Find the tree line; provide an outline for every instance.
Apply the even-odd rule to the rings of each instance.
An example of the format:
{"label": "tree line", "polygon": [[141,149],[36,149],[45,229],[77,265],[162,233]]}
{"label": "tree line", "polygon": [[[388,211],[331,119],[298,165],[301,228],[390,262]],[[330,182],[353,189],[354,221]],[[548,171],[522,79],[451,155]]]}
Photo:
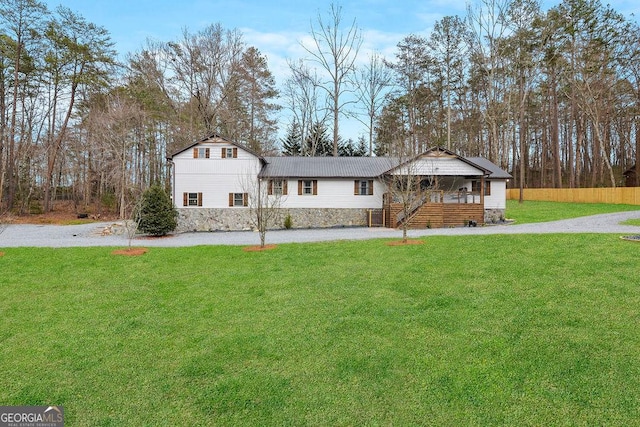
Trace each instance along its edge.
{"label": "tree line", "polygon": [[[153,184],[170,185],[166,156],[214,132],[267,155],[391,155],[441,146],[466,156],[484,156],[514,174],[512,185],[564,187],[620,185],[622,171],[634,164],[640,145],[638,126],[640,99],[640,30],[637,23],[596,0],[565,0],[544,12],[536,0],[480,0],[468,6],[466,16],[448,16],[437,21],[428,35],[409,34],[397,43],[395,55],[387,59],[377,52],[362,52],[363,35],[355,19],[346,22],[341,6],[331,5],[327,13],[319,12],[310,25],[311,42],[303,45],[305,57],[288,59],[289,74],[277,85],[264,54],[246,43],[241,32],[216,23],[194,32],[185,28],[177,39],[169,41],[148,40],[139,50],[119,59],[108,32],[64,6],[52,11],[36,0],[0,0],[0,211],[28,212],[52,210],[57,199],[72,199],[78,208],[115,209],[123,216],[142,191]],[[340,126],[347,117],[362,125],[357,141],[342,138]]]}

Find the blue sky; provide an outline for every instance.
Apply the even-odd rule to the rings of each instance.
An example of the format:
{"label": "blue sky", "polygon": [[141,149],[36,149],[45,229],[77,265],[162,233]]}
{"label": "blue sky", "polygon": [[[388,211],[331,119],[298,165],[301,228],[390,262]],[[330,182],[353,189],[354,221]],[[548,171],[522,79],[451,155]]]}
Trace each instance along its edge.
{"label": "blue sky", "polygon": [[[307,0],[284,1],[254,0],[44,0],[51,10],[61,4],[80,14],[87,20],[108,30],[118,52],[123,60],[127,53],[140,50],[148,39],[166,42],[178,39],[184,27],[193,33],[211,24],[219,23],[226,29],[238,29],[242,31],[246,43],[257,48],[268,59],[269,67],[276,78],[278,85],[282,84],[287,73],[287,58],[295,59],[304,57],[305,53],[298,42],[309,35],[311,22],[317,23],[318,14],[327,19],[331,1],[322,2]],[[349,24],[355,19],[364,36],[362,51],[364,59],[373,49],[392,59],[398,42],[410,34],[428,35],[436,21],[447,15],[465,16],[467,3],[463,0],[345,0],[333,2],[342,6],[344,23]],[[633,12],[637,20],[640,15],[640,0],[601,0],[629,18]],[[543,9],[559,4],[560,0],[543,0]],[[358,135],[344,135],[355,139]]]}
{"label": "blue sky", "polygon": [[[219,22],[227,29],[239,28],[244,34],[247,43],[256,47],[265,54],[291,56],[297,53],[297,40],[309,33],[310,23],[320,12],[325,18],[331,2],[304,0],[285,1],[253,0],[45,0],[46,4],[52,9],[61,4],[79,13],[89,21],[104,27],[109,31],[120,54],[140,49],[147,37],[162,41],[175,40],[186,26],[192,33],[210,24]],[[365,48],[393,52],[396,44],[405,36],[412,33],[428,34],[435,22],[447,15],[465,15],[466,2],[459,0],[346,0],[334,3],[342,5],[344,20],[349,23],[354,17],[365,36]],[[626,16],[634,13],[640,17],[640,2],[636,0],[602,0]],[[543,0],[544,9],[560,1]]]}

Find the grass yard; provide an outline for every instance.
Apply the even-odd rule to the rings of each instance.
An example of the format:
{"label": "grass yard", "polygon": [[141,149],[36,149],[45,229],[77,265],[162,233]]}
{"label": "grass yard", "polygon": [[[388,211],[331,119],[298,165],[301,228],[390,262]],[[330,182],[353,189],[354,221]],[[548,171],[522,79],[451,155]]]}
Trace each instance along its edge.
{"label": "grass yard", "polygon": [[640,416],[640,280],[638,276],[639,245],[612,235],[428,237],[423,245],[391,247],[384,240],[284,245],[267,252],[245,252],[239,247],[154,248],[142,257],[111,256],[112,248],[35,249],[10,247],[1,258],[0,405],[64,405],[67,426],[174,425],[204,426],[335,425],[619,425],[637,425]]}
{"label": "grass yard", "polygon": [[629,211],[638,211],[640,218],[640,206],[636,205],[581,203],[567,203],[540,201],[525,201],[521,204],[516,200],[507,200],[506,218],[515,219],[518,224],[542,222],[552,221],[592,215]]}
{"label": "grass yard", "polygon": [[636,218],[638,219],[630,219],[623,222],[622,223],[622,224],[627,225],[640,226],[640,218]]}

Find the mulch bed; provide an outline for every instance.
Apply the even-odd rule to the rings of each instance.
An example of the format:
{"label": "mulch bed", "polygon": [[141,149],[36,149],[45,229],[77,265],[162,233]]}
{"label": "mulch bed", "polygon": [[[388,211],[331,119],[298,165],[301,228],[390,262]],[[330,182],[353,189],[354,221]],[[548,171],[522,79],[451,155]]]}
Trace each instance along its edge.
{"label": "mulch bed", "polygon": [[148,252],[148,248],[137,247],[133,247],[131,248],[121,249],[112,251],[113,256],[114,255],[135,256],[140,256]]}
{"label": "mulch bed", "polygon": [[276,248],[278,246],[271,244],[273,245],[266,245],[263,247],[258,245],[254,246],[245,247],[242,249],[246,252],[255,252],[259,251],[272,250]]}
{"label": "mulch bed", "polygon": [[138,240],[153,240],[171,238],[177,236],[174,234],[167,234],[165,235],[158,236],[152,235],[148,235],[136,236],[135,239]]}
{"label": "mulch bed", "polygon": [[6,254],[4,252],[0,252],[0,257],[4,256]]}
{"label": "mulch bed", "polygon": [[388,247],[389,246],[398,246],[415,245],[424,244],[424,240],[413,240],[409,239],[405,242],[401,240],[399,241],[393,241],[387,242]]}

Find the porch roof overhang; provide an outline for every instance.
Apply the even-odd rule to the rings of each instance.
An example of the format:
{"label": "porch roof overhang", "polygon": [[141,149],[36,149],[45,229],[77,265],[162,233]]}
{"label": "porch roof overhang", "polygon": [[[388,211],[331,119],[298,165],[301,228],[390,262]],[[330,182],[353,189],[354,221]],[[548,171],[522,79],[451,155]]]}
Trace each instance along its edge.
{"label": "porch roof overhang", "polygon": [[386,171],[385,175],[391,176],[398,175],[444,176],[485,177],[491,176],[492,171],[486,167],[454,153],[449,150],[441,148],[435,148],[401,162],[396,166]]}

